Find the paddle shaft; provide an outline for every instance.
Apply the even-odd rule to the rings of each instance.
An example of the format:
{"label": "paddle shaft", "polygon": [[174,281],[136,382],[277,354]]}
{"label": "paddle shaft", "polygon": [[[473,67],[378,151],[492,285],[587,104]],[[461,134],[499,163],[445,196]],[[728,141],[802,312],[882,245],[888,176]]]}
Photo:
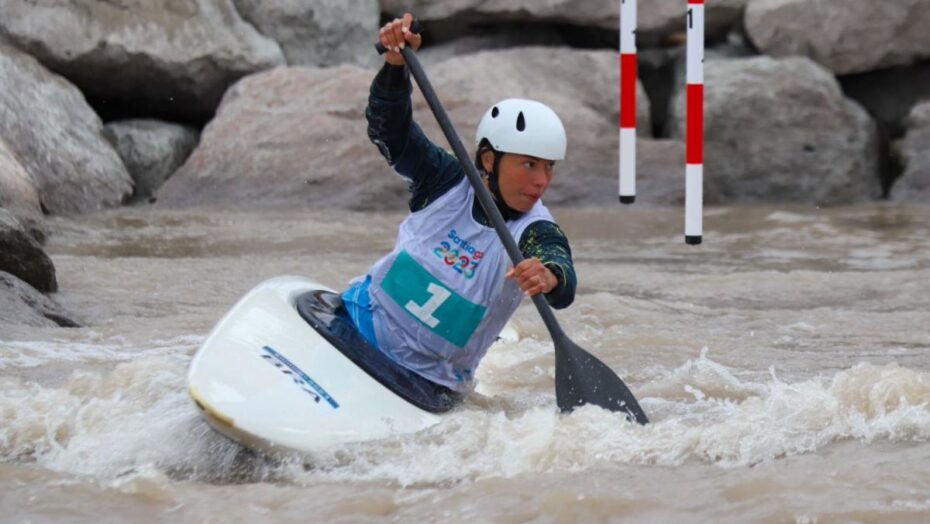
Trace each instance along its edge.
{"label": "paddle shaft", "polygon": [[[536,294],[532,299],[552,338],[555,352],[555,380],[557,404],[564,413],[584,404],[594,404],[615,412],[626,412],[628,419],[643,424],[648,423],[648,418],[627,386],[610,368],[568,338],[557,321],[543,294]],[[413,49],[406,45],[401,51],[408,67],[460,163],[481,204],[512,261],[515,267],[524,259],[489,191],[485,186],[426,75]],[[420,32],[419,23],[415,21],[411,29],[415,32]],[[379,42],[375,47],[382,53],[387,50]]]}
{"label": "paddle shaft", "polygon": [[[506,224],[489,191],[485,186],[475,166],[461,141],[422,67],[412,47],[406,45],[401,51],[408,67],[452,148],[454,153],[462,165],[479,201],[492,223],[514,266],[518,265],[524,258],[515,241],[507,228]],[[544,296],[540,293],[531,297],[553,339],[561,338],[564,334]],[[556,351],[560,350],[560,345],[556,343]]]}

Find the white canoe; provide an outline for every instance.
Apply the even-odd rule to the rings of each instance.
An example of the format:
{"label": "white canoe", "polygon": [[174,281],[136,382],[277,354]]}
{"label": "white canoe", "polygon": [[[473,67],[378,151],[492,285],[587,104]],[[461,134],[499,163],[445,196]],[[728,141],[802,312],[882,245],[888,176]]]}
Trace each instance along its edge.
{"label": "white canoe", "polygon": [[[438,423],[442,418],[401,397],[362,369],[305,320],[297,310],[297,299],[317,290],[333,291],[304,277],[287,276],[270,279],[256,286],[221,319],[193,358],[188,373],[189,394],[212,427],[243,445],[271,454],[306,453],[341,444],[381,439],[397,434],[418,432]],[[512,328],[507,328],[501,337],[517,338]]]}

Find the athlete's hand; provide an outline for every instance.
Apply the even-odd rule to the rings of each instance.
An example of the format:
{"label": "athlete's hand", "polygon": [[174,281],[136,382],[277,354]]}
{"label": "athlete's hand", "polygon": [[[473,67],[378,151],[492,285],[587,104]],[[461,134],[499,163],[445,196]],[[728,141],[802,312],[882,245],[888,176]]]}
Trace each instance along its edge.
{"label": "athlete's hand", "polygon": [[504,276],[515,279],[519,287],[523,290],[526,295],[531,297],[541,293],[548,293],[558,285],[558,278],[536,258],[530,258],[522,261],[515,267],[510,268]]}
{"label": "athlete's hand", "polygon": [[418,49],[422,42],[422,37],[410,31],[410,28],[413,22],[413,15],[409,13],[405,13],[403,18],[394,20],[384,25],[380,30],[379,36],[380,42],[388,51],[385,55],[385,60],[392,65],[404,65],[405,63],[401,50],[408,44],[412,46],[414,50]]}

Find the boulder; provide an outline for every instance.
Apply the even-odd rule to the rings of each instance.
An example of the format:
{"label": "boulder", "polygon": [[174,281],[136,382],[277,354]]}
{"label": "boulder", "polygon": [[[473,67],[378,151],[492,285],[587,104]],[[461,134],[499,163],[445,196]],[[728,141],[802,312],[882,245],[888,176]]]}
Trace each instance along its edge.
{"label": "boulder", "polygon": [[234,0],[237,9],[241,16],[253,25],[264,35],[276,41],[282,49],[288,64],[324,66],[351,63],[365,66],[375,64],[378,60],[372,44],[376,40],[380,14],[377,0],[278,0],[274,2],[255,0]]}
{"label": "boulder", "polygon": [[280,68],[248,77],[233,86],[226,94],[215,118],[203,131],[200,143],[188,160],[158,193],[158,205],[171,207],[200,205],[247,208],[285,206],[299,207],[328,206],[352,209],[382,209],[396,207],[404,200],[405,184],[388,174],[390,169],[367,138],[364,111],[373,72],[352,65],[326,69],[297,67]]}
{"label": "boulder", "polygon": [[65,2],[36,2],[32,0],[0,0],[0,33],[54,71],[66,77],[82,89],[89,99],[102,106],[117,106],[129,111],[142,111],[149,115],[159,115],[178,120],[205,119],[212,115],[225,89],[237,79],[250,73],[283,64],[285,58],[276,42],[262,36],[239,16],[231,0],[120,0],[116,1],[72,0]]}
{"label": "boulder", "polygon": [[12,274],[24,281],[34,288],[44,292],[53,292],[57,290],[57,283],[54,266],[51,260],[38,243],[28,232],[21,222],[7,210],[0,208],[0,271]]}
{"label": "boulder", "polygon": [[[636,206],[656,207],[661,206],[683,206],[685,199],[685,144],[680,140],[653,140],[640,138],[637,143],[636,196]],[[558,171],[551,188],[546,194],[544,199],[547,205],[562,206],[578,205],[600,207],[618,206],[618,191],[617,166],[615,162],[612,168],[612,176],[596,173],[575,172],[567,175]],[[710,182],[704,185],[704,203],[710,205],[717,203],[721,200]]]}
{"label": "boulder", "polygon": [[33,184],[32,180],[0,135],[0,213],[4,209],[18,220],[21,225],[34,240],[40,244],[45,242],[46,234],[38,192]]}
{"label": "boulder", "polygon": [[43,295],[18,278],[8,273],[0,271],[0,324],[11,324],[41,327],[79,327],[83,325],[52,299]]}
{"label": "boulder", "polygon": [[426,45],[419,50],[418,55],[423,65],[431,70],[442,62],[469,54],[485,51],[502,50],[514,47],[548,46],[553,47],[567,46],[568,42],[558,32],[545,30],[538,30],[534,31],[518,31],[495,33],[483,33],[466,36],[436,45]]}
{"label": "boulder", "polygon": [[896,201],[918,202],[930,205],[930,102],[924,102],[914,107],[908,119],[908,130],[902,146],[902,154],[905,165],[905,171],[891,189],[891,198]]}
{"label": "boulder", "polygon": [[[320,206],[367,210],[401,208],[407,199],[406,184],[391,174],[390,168],[367,137],[364,113],[373,72],[350,66],[325,69],[292,67],[253,75],[236,84],[225,97],[215,120],[208,125],[195,152],[158,194],[159,205],[172,206],[206,205],[243,207]],[[617,184],[618,113],[616,53],[608,51],[581,51],[547,48],[522,48],[503,51],[479,53],[448,60],[429,70],[431,80],[469,151],[474,149],[474,130],[483,113],[495,102],[505,97],[532,97],[549,104],[561,115],[568,132],[568,158],[560,163],[550,196],[560,202],[584,204],[576,198],[558,196],[561,187],[580,175],[600,177]],[[437,145],[449,147],[417,89],[414,96],[415,118]],[[649,103],[640,86],[639,115],[642,135],[649,136]],[[562,80],[584,77],[586,82]]]}
{"label": "boulder", "polygon": [[775,57],[799,55],[808,57],[837,74],[856,73],[909,64],[930,56],[930,4],[924,0],[751,0],[746,8],[744,24],[749,37],[762,53]]}
{"label": "boulder", "polygon": [[0,208],[5,208],[14,213],[18,214],[22,213],[37,216],[42,214],[39,194],[30,176],[7,145],[0,135]]}
{"label": "boulder", "polygon": [[[638,145],[637,158],[637,193],[636,204],[648,206],[671,206],[682,207],[685,203],[685,180],[686,158],[685,142],[678,140],[669,139],[665,140],[641,140]],[[705,180],[703,191],[703,204],[714,205],[722,202],[714,180]]]}
{"label": "boulder", "polygon": [[46,211],[53,214],[82,213],[120,205],[132,192],[132,180],[119,157],[103,136],[101,120],[89,106],[79,90],[61,77],[48,71],[34,59],[0,42],[0,137],[28,174]]}
{"label": "boulder", "polygon": [[[619,25],[619,2],[615,0],[588,0],[581,2],[570,0],[500,0],[493,2],[482,0],[380,0],[381,10],[396,17],[410,11],[425,23],[432,35],[439,40],[447,40],[446,33],[457,37],[471,25],[498,26],[521,24],[552,24],[588,27],[616,32]],[[638,45],[646,45],[679,40],[685,31],[686,2],[679,0],[651,0],[637,3]],[[747,0],[717,0],[706,4],[706,37],[711,40],[721,39],[731,29],[738,24]]]}
{"label": "boulder", "polygon": [[[836,80],[827,70],[806,58],[773,59],[767,56],[730,60],[710,59],[705,62],[705,178],[713,181],[724,202],[756,202],[767,201],[803,204],[842,204],[877,198],[881,191],[878,173],[879,148],[875,123],[860,106],[843,95]],[[672,104],[670,129],[675,137],[684,137],[686,124],[686,94],[680,86]]]}
{"label": "boulder", "polygon": [[200,133],[194,128],[187,126],[154,120],[126,120],[108,123],[104,128],[104,134],[118,152],[134,181],[134,192],[132,200],[138,202],[153,200],[156,192],[163,184],[184,162],[196,146]]}
{"label": "boulder", "polygon": [[34,186],[28,174],[7,146],[0,136],[0,213],[8,213],[17,219],[22,227],[32,239],[41,244],[46,241],[46,232],[38,192]]}
{"label": "boulder", "polygon": [[[687,2],[678,0],[654,0],[650,1],[640,1],[637,6],[637,46],[646,46],[671,43],[685,43],[686,26]],[[705,41],[716,42],[724,40],[730,31],[739,27],[746,5],[752,0],[713,0],[705,3]]]}

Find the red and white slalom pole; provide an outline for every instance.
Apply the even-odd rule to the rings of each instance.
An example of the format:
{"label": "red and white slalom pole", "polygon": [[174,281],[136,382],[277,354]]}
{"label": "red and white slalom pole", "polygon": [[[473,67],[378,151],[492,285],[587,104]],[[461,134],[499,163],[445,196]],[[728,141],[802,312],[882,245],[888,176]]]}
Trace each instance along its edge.
{"label": "red and white slalom pole", "polygon": [[688,8],[686,16],[687,30],[687,107],[686,164],[685,221],[685,239],[687,244],[696,245],[702,242],[703,171],[703,131],[704,73],[703,69],[704,55],[704,0],[688,0]]}
{"label": "red and white slalom pole", "polygon": [[631,204],[635,201],[636,139],[637,52],[636,45],[637,13],[637,0],[620,0],[620,121],[619,144],[619,201],[624,204]]}

